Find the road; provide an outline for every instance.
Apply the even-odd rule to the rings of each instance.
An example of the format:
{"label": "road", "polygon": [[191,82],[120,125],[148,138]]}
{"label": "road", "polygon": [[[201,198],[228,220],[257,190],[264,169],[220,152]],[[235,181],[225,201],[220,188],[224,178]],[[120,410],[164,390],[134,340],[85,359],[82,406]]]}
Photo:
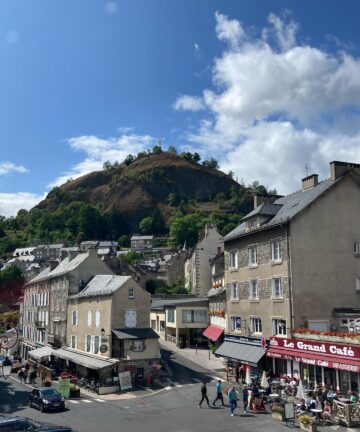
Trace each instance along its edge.
{"label": "road", "polygon": [[[205,380],[208,384],[210,402],[214,398],[216,380],[212,372],[181,357],[168,351],[163,353],[173,371],[172,380],[174,384],[160,391],[149,392],[145,390],[141,396],[127,399],[116,399],[116,396],[109,396],[111,399],[85,396],[79,399],[67,401],[67,411],[59,413],[42,413],[28,406],[28,399],[31,388],[15,380],[15,376],[5,381],[0,379],[0,412],[4,412],[14,415],[22,415],[41,421],[70,426],[75,430],[81,432],[105,432],[116,431],[137,432],[141,431],[172,432],[231,432],[239,428],[243,432],[265,431],[270,432],[284,431],[286,426],[273,419],[270,415],[262,414],[255,415],[251,414],[244,416],[240,410],[232,418],[228,407],[198,408],[200,393],[201,382]],[[332,429],[322,428],[323,432]]]}

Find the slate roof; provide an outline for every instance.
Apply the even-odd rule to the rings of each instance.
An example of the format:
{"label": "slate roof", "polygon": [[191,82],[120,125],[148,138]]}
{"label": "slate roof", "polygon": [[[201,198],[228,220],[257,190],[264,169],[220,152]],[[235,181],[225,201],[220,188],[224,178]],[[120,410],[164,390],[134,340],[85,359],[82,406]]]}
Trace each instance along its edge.
{"label": "slate roof", "polygon": [[151,310],[157,310],[161,309],[162,310],[167,306],[207,306],[208,304],[208,299],[205,297],[193,297],[195,298],[191,298],[187,299],[186,298],[178,299],[156,299],[152,300],[151,306]]}
{"label": "slate roof", "polygon": [[131,279],[131,276],[104,275],[95,275],[90,281],[84,289],[79,293],[70,297],[71,298],[83,298],[104,295],[111,295],[121,288],[127,281]]}
{"label": "slate roof", "polygon": [[112,329],[112,333],[119,339],[158,339],[159,335],[151,328],[123,328],[121,329]]}
{"label": "slate roof", "polygon": [[50,266],[48,267],[47,267],[43,270],[36,276],[27,283],[26,285],[32,284],[42,280],[45,280],[48,276],[50,272],[51,268]]}
{"label": "slate roof", "polygon": [[265,216],[274,216],[278,213],[281,208],[281,205],[277,204],[278,205],[274,204],[262,203],[255,209],[246,215],[242,220],[246,220],[258,215]]}
{"label": "slate roof", "polygon": [[[342,179],[340,178],[334,181],[330,179],[324,180],[314,187],[306,190],[305,191],[299,190],[289,195],[277,199],[272,205],[270,210],[272,211],[278,208],[277,213],[267,223],[262,225],[256,229],[252,229],[251,232],[255,231],[287,222],[302,211],[322,194]],[[246,224],[242,223],[224,237],[224,241],[228,241],[249,233],[246,229]],[[249,214],[243,218],[248,220]],[[250,213],[254,213],[261,205],[258,208]]]}

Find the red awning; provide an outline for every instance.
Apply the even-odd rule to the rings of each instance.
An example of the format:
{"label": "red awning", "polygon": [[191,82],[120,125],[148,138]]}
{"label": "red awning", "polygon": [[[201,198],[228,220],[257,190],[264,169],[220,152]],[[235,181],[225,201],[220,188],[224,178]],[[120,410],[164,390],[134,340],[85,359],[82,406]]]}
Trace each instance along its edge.
{"label": "red awning", "polygon": [[212,340],[212,341],[216,341],[221,335],[224,331],[224,329],[213,325],[209,325],[205,330],[203,333],[204,336]]}
{"label": "red awning", "polygon": [[278,348],[270,347],[267,352],[266,355],[270,357],[277,358],[292,360],[304,363],[320,366],[332,368],[354,372],[360,372],[360,361],[354,359],[344,358],[334,355],[324,355],[316,353],[311,353],[293,349],[289,350]]}

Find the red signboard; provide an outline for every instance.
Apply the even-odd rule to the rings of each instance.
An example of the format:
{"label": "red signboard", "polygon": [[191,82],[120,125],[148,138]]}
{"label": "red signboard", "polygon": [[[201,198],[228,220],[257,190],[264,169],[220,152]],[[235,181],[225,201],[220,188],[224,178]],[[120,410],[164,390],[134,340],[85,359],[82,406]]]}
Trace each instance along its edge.
{"label": "red signboard", "polygon": [[355,372],[360,372],[360,346],[349,345],[327,342],[297,339],[291,339],[276,337],[270,337],[270,347],[267,352],[267,356],[292,360],[309,364]]}

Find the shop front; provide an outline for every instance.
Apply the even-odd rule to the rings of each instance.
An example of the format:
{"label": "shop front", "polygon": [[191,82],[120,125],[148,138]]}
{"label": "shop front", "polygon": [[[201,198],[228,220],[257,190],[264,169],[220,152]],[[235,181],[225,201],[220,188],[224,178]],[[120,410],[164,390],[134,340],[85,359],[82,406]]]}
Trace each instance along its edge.
{"label": "shop front", "polygon": [[360,345],[343,344],[336,342],[327,342],[320,340],[298,339],[291,339],[276,337],[270,337],[270,347],[266,354],[273,362],[273,370],[276,374],[292,376],[305,381],[328,386],[332,386],[343,394],[347,394],[348,390],[354,390],[359,391],[360,385]]}
{"label": "shop front", "polygon": [[246,337],[226,334],[223,342],[215,353],[216,356],[225,358],[227,362],[228,368],[236,368],[239,364],[243,364],[246,368],[246,380],[249,384],[252,378],[260,378],[263,370],[267,370],[267,360],[265,355],[268,343],[263,337],[258,338],[254,337]]}

